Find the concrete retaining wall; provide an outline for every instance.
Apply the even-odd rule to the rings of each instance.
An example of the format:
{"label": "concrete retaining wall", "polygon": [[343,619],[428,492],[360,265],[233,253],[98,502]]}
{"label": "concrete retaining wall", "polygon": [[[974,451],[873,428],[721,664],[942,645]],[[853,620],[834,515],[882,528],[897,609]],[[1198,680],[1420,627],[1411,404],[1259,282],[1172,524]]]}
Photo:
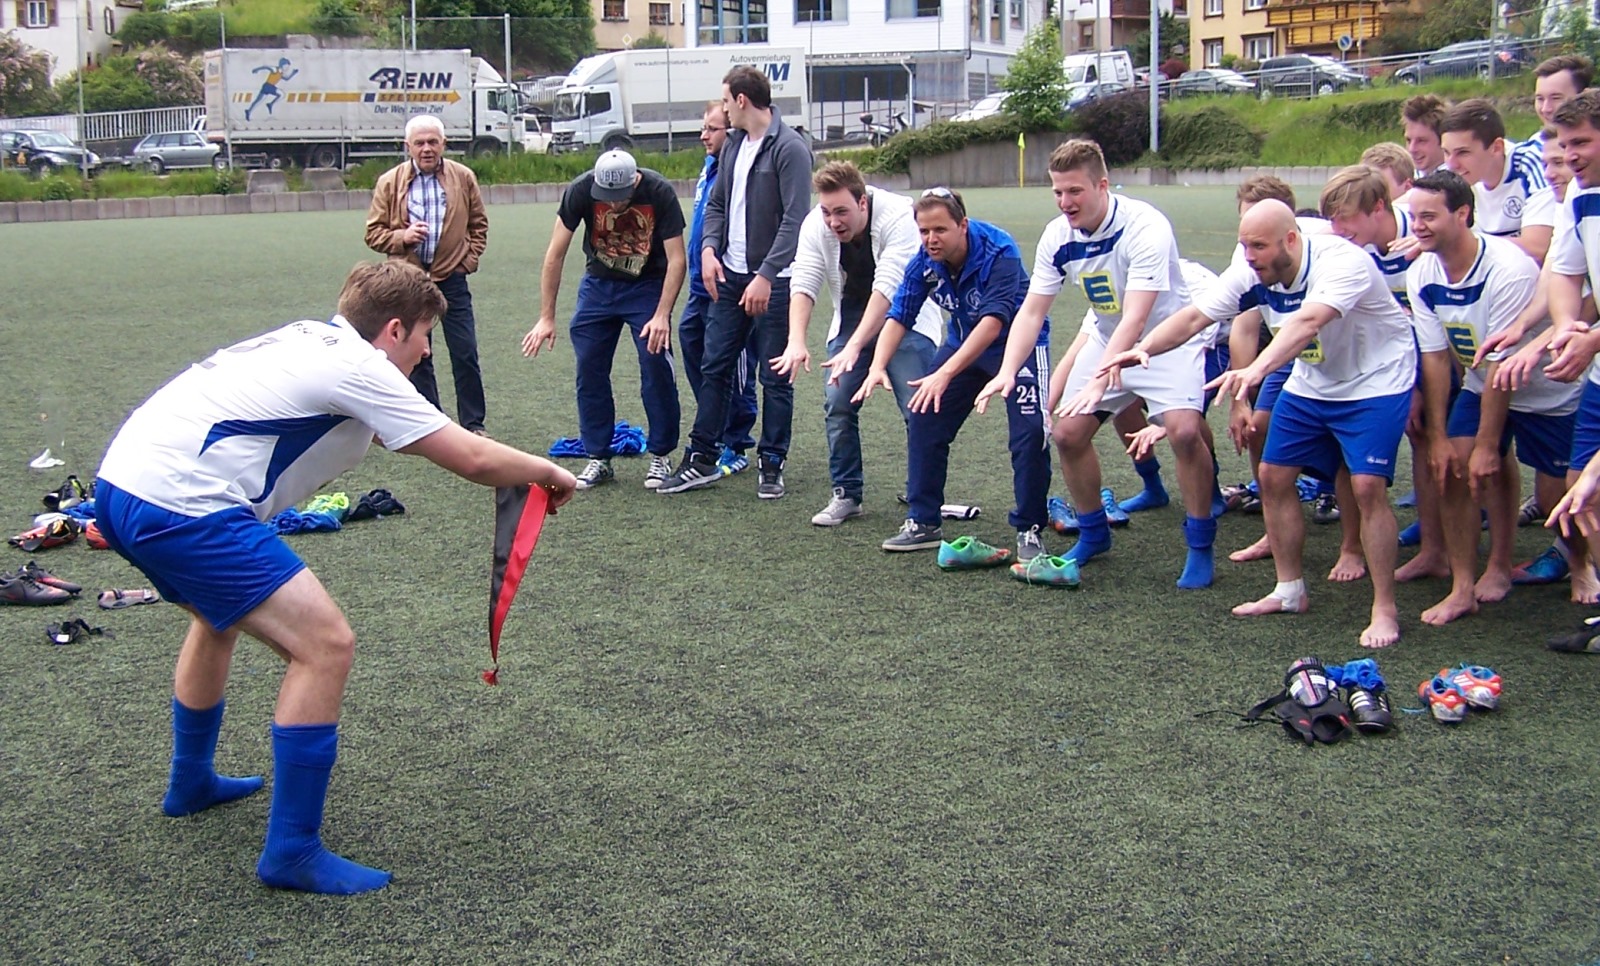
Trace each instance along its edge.
{"label": "concrete retaining wall", "polygon": [[[366,210],[372,193],[366,189],[320,191],[31,202],[0,202],[0,224],[162,217]],[[972,145],[952,155],[912,161],[912,174],[880,174],[867,177],[872,185],[895,191],[942,184],[964,187],[990,187],[1015,185],[1016,149],[1014,145]],[[1148,169],[1113,169],[1109,175],[1113,185],[1235,185],[1254,174],[1272,174],[1295,186],[1322,186],[1334,170],[1326,167],[1274,168],[1246,167],[1215,171]],[[486,205],[558,203],[566,184],[487,185],[483,190]],[[1054,145],[1028,145],[1024,173],[1027,185],[1048,185],[1044,165]],[[691,199],[695,188],[692,180],[671,181],[680,198]]]}

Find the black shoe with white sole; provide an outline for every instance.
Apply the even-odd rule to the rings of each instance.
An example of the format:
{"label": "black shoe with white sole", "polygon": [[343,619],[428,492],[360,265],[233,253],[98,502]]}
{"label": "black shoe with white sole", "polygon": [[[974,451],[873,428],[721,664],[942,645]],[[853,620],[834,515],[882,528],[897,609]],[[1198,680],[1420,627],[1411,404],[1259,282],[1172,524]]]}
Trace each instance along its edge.
{"label": "black shoe with white sole", "polygon": [[657,494],[672,494],[712,485],[722,478],[722,472],[715,458],[689,450],[672,474],[663,479],[655,489]]}

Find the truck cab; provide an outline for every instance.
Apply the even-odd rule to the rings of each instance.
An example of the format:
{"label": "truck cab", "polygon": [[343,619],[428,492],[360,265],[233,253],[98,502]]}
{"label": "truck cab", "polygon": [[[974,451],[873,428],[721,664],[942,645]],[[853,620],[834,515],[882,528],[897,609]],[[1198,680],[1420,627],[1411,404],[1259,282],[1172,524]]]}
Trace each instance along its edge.
{"label": "truck cab", "polygon": [[615,84],[566,87],[557,93],[552,111],[553,133],[550,150],[554,152],[577,150],[597,145],[605,149],[631,146],[623,117],[620,92]]}

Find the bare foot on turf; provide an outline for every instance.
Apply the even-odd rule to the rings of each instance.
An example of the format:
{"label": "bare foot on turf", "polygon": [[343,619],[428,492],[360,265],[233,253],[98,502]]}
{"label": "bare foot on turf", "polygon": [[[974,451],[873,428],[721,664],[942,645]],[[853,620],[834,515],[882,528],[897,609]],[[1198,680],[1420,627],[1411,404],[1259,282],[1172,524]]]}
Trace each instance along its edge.
{"label": "bare foot on turf", "polygon": [[1229,555],[1229,559],[1234,562],[1248,562],[1272,558],[1272,552],[1268,537],[1264,534],[1260,539],[1245,548],[1234,552]]}
{"label": "bare foot on turf", "polygon": [[1242,617],[1302,613],[1306,612],[1310,606],[1308,596],[1303,596],[1295,603],[1278,596],[1270,595],[1259,600],[1239,605],[1232,609],[1232,615]]}
{"label": "bare foot on turf", "polygon": [[1400,638],[1400,631],[1396,613],[1381,613],[1374,607],[1371,622],[1360,638],[1360,644],[1363,648],[1374,649],[1385,648],[1397,643]]}
{"label": "bare foot on turf", "polygon": [[1591,604],[1600,603],[1600,578],[1597,578],[1593,565],[1585,565],[1571,568],[1571,600],[1576,603],[1585,604]]}
{"label": "bare foot on turf", "polygon": [[1396,570],[1395,579],[1399,582],[1407,582],[1430,578],[1444,578],[1450,576],[1448,564],[1443,555],[1429,555],[1419,554]]}
{"label": "bare foot on turf", "polygon": [[1329,573],[1328,580],[1335,582],[1350,582],[1362,580],[1367,574],[1363,555],[1357,554],[1341,553],[1339,558]]}
{"label": "bare foot on turf", "polygon": [[1509,593],[1511,586],[1511,574],[1507,571],[1491,571],[1484,573],[1475,584],[1475,597],[1478,602],[1483,603],[1499,602],[1505,599]]}
{"label": "bare foot on turf", "polygon": [[1422,613],[1422,620],[1429,625],[1440,626],[1478,611],[1478,604],[1476,599],[1470,595],[1453,593]]}

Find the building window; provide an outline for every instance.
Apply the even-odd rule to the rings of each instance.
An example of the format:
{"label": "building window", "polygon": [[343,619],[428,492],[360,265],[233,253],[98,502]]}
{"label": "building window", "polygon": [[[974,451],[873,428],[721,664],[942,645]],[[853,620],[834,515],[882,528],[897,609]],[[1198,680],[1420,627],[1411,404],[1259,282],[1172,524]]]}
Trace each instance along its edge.
{"label": "building window", "polygon": [[1173,0],[1172,9],[1174,16],[1182,18],[1188,16],[1188,7],[1187,0]]}
{"label": "building window", "polygon": [[1023,7],[1022,0],[1009,0],[1009,15],[1011,28],[1016,31],[1022,31],[1024,26],[1023,19]]}
{"label": "building window", "polygon": [[625,21],[627,17],[625,0],[602,0],[602,20],[607,21]]}
{"label": "building window", "polygon": [[1264,9],[1267,4],[1267,0],[1245,0],[1243,8],[1247,11],[1255,11]]}
{"label": "building window", "polygon": [[940,17],[942,0],[887,0],[886,15],[888,19],[897,19],[935,17]]}
{"label": "building window", "polygon": [[836,0],[795,0],[795,22],[800,23],[833,21],[840,18],[835,14],[838,7],[842,7],[842,3],[836,5]]}
{"label": "building window", "polygon": [[1224,12],[1223,7],[1223,0],[1205,0],[1205,17],[1212,17],[1222,16]]}
{"label": "building window", "polygon": [[1203,47],[1204,63],[1206,67],[1219,67],[1223,54],[1223,39],[1214,40],[1206,40]]}
{"label": "building window", "polygon": [[1006,0],[989,0],[990,8],[989,41],[993,43],[1004,43],[1003,19],[1004,13],[1003,7]]}
{"label": "building window", "polygon": [[25,14],[25,26],[29,28],[42,28],[51,26],[51,5],[44,0],[27,0]]}
{"label": "building window", "polygon": [[654,25],[671,25],[671,4],[666,2],[649,2],[649,24]]}
{"label": "building window", "polygon": [[86,32],[94,32],[92,10],[92,4],[86,0],[84,7],[83,20]]}
{"label": "building window", "polygon": [[1263,35],[1244,38],[1245,54],[1246,59],[1259,62],[1274,56],[1272,34]]}
{"label": "building window", "polygon": [[699,0],[699,43],[707,44],[765,43],[768,39],[768,17],[766,0]]}
{"label": "building window", "polygon": [[1078,50],[1092,50],[1096,48],[1095,31],[1095,23],[1091,21],[1079,22]]}
{"label": "building window", "polygon": [[115,19],[113,11],[109,6],[103,11],[104,23],[104,30],[107,35],[115,35]]}

